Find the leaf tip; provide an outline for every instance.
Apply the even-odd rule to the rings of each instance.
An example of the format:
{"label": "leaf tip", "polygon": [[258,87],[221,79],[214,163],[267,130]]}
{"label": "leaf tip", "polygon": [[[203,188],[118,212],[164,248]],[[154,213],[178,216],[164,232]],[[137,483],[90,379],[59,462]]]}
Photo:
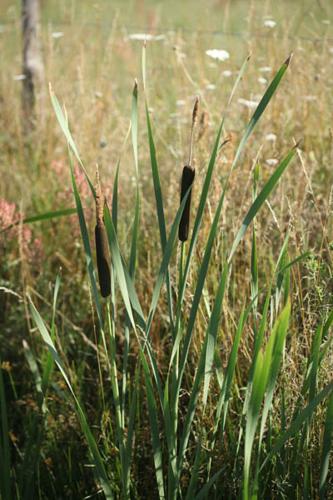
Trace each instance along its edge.
{"label": "leaf tip", "polygon": [[293,52],[292,51],[284,63],[287,67],[289,66],[293,56]]}

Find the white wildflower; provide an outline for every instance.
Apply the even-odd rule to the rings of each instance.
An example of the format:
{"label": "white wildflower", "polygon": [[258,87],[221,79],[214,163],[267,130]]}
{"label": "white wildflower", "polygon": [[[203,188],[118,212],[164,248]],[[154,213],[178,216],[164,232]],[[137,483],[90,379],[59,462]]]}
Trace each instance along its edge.
{"label": "white wildflower", "polygon": [[276,26],[276,22],[275,21],[271,19],[266,19],[268,20],[265,20],[263,24],[264,24],[264,26],[271,29],[275,27]]}
{"label": "white wildflower", "polygon": [[239,98],[238,101],[238,103],[249,109],[254,109],[258,106],[259,102],[251,100],[243,99],[244,98]]}
{"label": "white wildflower", "polygon": [[230,55],[226,50],[218,49],[208,49],[210,50],[206,50],[206,54],[210,57],[217,60],[224,61],[228,59],[229,59]]}
{"label": "white wildflower", "polygon": [[13,75],[13,79],[16,81],[21,81],[25,79],[26,77],[27,76],[23,74],[19,74],[14,76]]}
{"label": "white wildflower", "polygon": [[302,96],[302,98],[303,100],[308,102],[312,102],[317,100],[317,97],[313,95],[304,95],[306,96]]}
{"label": "white wildflower", "polygon": [[227,78],[231,77],[232,76],[232,72],[230,70],[226,70],[222,72],[222,75]]}
{"label": "white wildflower", "polygon": [[154,39],[154,36],[151,34],[139,33],[136,33],[128,35],[128,38],[131,40],[146,41],[150,41]]}
{"label": "white wildflower", "polygon": [[267,79],[263,77],[259,77],[258,80],[258,82],[264,85],[267,84]]}
{"label": "white wildflower", "polygon": [[207,90],[215,90],[216,86],[217,85],[211,84],[207,84],[206,87]]}
{"label": "white wildflower", "polygon": [[274,166],[278,164],[278,160],[273,158],[269,159],[266,159],[266,164],[270,166]]}
{"label": "white wildflower", "polygon": [[264,73],[268,73],[272,71],[272,68],[269,66],[262,66],[264,67],[260,67],[259,70],[259,71]]}
{"label": "white wildflower", "polygon": [[52,38],[57,39],[58,39],[64,36],[64,33],[60,31],[58,32],[53,32],[52,34]]}
{"label": "white wildflower", "polygon": [[266,133],[265,140],[271,142],[275,142],[277,138],[277,136],[273,133],[268,133],[267,135]]}

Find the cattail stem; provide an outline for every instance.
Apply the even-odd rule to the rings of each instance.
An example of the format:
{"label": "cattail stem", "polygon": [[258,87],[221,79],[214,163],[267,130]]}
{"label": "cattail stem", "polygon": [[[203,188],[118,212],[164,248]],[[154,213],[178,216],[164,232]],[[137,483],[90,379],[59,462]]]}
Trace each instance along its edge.
{"label": "cattail stem", "polygon": [[192,120],[190,140],[189,156],[189,160],[188,165],[184,165],[181,182],[181,187],[180,204],[184,197],[189,190],[189,192],[182,215],[179,226],[179,240],[183,242],[187,241],[188,237],[189,229],[190,214],[191,200],[192,185],[194,181],[195,175],[195,171],[192,167],[193,144],[194,140],[194,128],[197,120],[198,112],[199,101],[199,97],[197,95],[194,105],[192,115]]}
{"label": "cattail stem", "polygon": [[199,97],[197,96],[195,100],[195,101],[192,114],[192,121],[190,139],[190,143],[189,154],[188,165],[191,166],[192,164],[193,147],[194,135],[194,128],[197,120],[199,103]]}

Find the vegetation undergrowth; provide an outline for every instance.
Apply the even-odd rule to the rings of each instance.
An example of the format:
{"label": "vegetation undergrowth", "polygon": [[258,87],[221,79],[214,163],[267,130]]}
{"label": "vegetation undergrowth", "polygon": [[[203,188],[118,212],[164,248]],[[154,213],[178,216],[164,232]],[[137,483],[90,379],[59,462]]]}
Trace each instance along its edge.
{"label": "vegetation undergrowth", "polygon": [[[291,355],[300,338],[302,307],[295,295],[300,269],[307,269],[309,281],[317,260],[308,251],[291,256],[289,230],[281,237],[279,257],[268,268],[262,261],[261,241],[257,230],[257,218],[288,168],[294,168],[299,154],[298,144],[292,144],[266,179],[262,179],[260,162],[255,162],[251,177],[252,199],[247,201],[242,222],[233,235],[222,235],[221,219],[233,202],[230,189],[231,179],[242,177],[242,159],[248,142],[289,67],[290,57],[277,71],[244,130],[228,170],[222,176],[215,173],[219,157],[229,140],[224,134],[229,107],[241,79],[246,75],[247,58],[239,71],[219,125],[206,169],[191,175],[174,210],[173,221],[167,220],[155,136],[149,105],[144,46],[142,61],[143,103],[147,132],[147,148],[150,157],[157,226],[155,246],[157,267],[148,277],[150,288],[145,290],[140,283],[142,259],[142,207],[145,201],[141,186],[138,139],[140,95],[136,81],[132,93],[131,127],[123,142],[132,141],[135,177],[132,224],[125,232],[119,200],[121,158],[116,166],[110,207],[103,193],[103,175],[95,186],[71,133],[67,113],[50,87],[52,105],[68,146],[69,167],[75,206],[45,213],[19,221],[22,225],[74,214],[78,220],[85,259],[94,334],[80,364],[75,359],[75,347],[65,352],[62,341],[72,326],[61,322],[58,307],[62,292],[61,275],[55,276],[51,306],[42,313],[33,290],[28,289],[25,298],[33,339],[39,333],[48,350],[36,353],[30,339],[25,339],[24,352],[35,386],[34,398],[37,409],[30,418],[24,452],[18,453],[10,442],[7,398],[2,370],[0,374],[1,425],[0,450],[1,499],[45,497],[40,481],[44,443],[50,435],[50,418],[62,407],[75,414],[88,455],[81,458],[90,472],[89,480],[77,486],[80,495],[103,495],[107,498],[253,498],[326,498],[332,481],[330,458],[333,427],[333,380],[321,376],[331,352],[333,311],[327,309],[315,322],[300,362],[296,363],[297,379],[294,386],[291,373],[296,368]],[[66,467],[68,477],[86,477],[73,465],[72,449],[69,445]],[[96,203],[96,252],[94,252],[89,209]],[[88,189],[83,197],[78,181],[77,171],[83,172]],[[56,480],[49,471],[50,497],[57,498]],[[245,242],[249,242],[249,257],[245,264],[236,259],[238,253],[247,256]],[[194,172],[194,162],[190,153],[186,171]],[[91,386],[93,394],[86,402],[87,386]],[[186,215],[186,231],[179,231]],[[18,465],[12,458],[13,454],[20,456]],[[243,288],[238,273],[244,273]],[[7,375],[7,386],[15,387]]]}

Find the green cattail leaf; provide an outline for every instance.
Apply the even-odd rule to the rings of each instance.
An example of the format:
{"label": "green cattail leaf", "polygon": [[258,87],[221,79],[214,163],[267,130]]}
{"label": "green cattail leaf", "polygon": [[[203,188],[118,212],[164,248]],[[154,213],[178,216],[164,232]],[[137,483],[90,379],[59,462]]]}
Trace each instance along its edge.
{"label": "green cattail leaf", "polygon": [[271,292],[270,291],[267,293],[261,319],[258,329],[255,329],[255,333],[253,353],[251,364],[249,372],[247,385],[246,394],[243,407],[243,414],[247,413],[249,398],[251,394],[252,388],[253,379],[254,371],[256,364],[256,360],[259,352],[262,347],[264,336],[265,331],[267,327],[267,319],[268,311],[270,303],[270,296]]}
{"label": "green cattail leaf", "polygon": [[230,254],[228,260],[229,263],[233,256],[249,225],[264,203],[276,185],[285,170],[294,156],[297,149],[293,148],[280,163],[259,194],[254,202],[251,206],[246,215],[243,221],[242,225],[237,234],[234,240]]}
{"label": "green cattail leaf", "polygon": [[[41,214],[38,214],[24,218],[22,221],[23,224],[28,224],[36,222],[40,222],[46,220],[72,215],[77,213],[76,208],[66,208],[61,210],[51,211],[45,212]],[[0,230],[0,234],[4,232],[21,223],[21,221],[18,221],[12,224],[11,224],[5,228]]]}
{"label": "green cattail leaf", "polygon": [[[108,208],[105,205],[104,210],[104,220],[108,238],[113,264],[117,275],[119,286],[122,296],[128,317],[134,330],[136,331],[136,326],[133,315],[128,289],[124,268],[123,263],[115,230]],[[143,323],[144,321],[143,317],[142,319]]]}
{"label": "green cattail leaf", "polygon": [[194,500],[201,500],[206,499],[209,492],[212,487],[225,469],[225,467],[223,467],[211,477],[211,478],[202,488],[199,492],[194,498]]}
{"label": "green cattail leaf", "polygon": [[266,394],[262,416],[259,443],[260,441],[259,451],[265,428],[266,420],[272,404],[274,391],[280,367],[283,355],[285,341],[288,330],[289,321],[291,309],[290,302],[288,302],[277,320],[274,328],[276,332],[273,349],[272,359],[268,381],[266,390]]}
{"label": "green cattail leaf", "polygon": [[95,303],[100,329],[103,330],[103,322],[101,305],[96,280],[95,270],[94,269],[91,249],[88,231],[85,219],[84,213],[80,196],[75,179],[74,170],[71,153],[69,152],[71,177],[74,196],[78,215],[81,234],[82,239],[84,247],[87,268],[91,286],[93,298]]}
{"label": "green cattail leaf", "polygon": [[145,378],[145,382],[147,393],[148,414],[149,414],[151,437],[152,438],[153,454],[155,469],[156,478],[159,496],[160,499],[165,499],[163,474],[162,451],[159,435],[158,414],[154,396],[153,387],[148,365],[143,354],[141,352],[141,361]]}
{"label": "green cattail leaf", "polygon": [[188,198],[189,192],[187,192],[182,201],[172,225],[169,237],[166,244],[162,261],[153,291],[151,303],[147,322],[146,335],[148,335],[150,330],[151,325],[156,309],[162,285],[165,277],[166,277],[169,263],[171,258],[172,252],[176,238],[178,226],[185,206]]}
{"label": "green cattail leaf", "polygon": [[[166,240],[166,227],[163,203],[163,199],[160,181],[159,172],[156,155],[156,151],[152,131],[147,101],[146,102],[146,119],[147,123],[149,147],[150,153],[152,174],[155,196],[156,205],[158,221],[162,251],[165,252]],[[167,291],[170,322],[173,323],[173,306],[171,286],[169,271],[167,271],[166,282],[167,280]]]}
{"label": "green cattail leaf", "polygon": [[256,125],[266,108],[272,98],[280,83],[289,65],[291,59],[291,55],[282,65],[276,74],[273,79],[259,103],[257,107],[246,128],[237,150],[231,169],[232,171],[237,164],[239,160],[245,145],[246,144]]}
{"label": "green cattail leaf", "polygon": [[211,316],[209,325],[207,330],[206,339],[205,359],[204,370],[204,380],[202,402],[205,407],[207,401],[210,382],[212,374],[212,370],[215,351],[220,315],[220,311],[222,307],[222,303],[226,286],[229,267],[225,263],[219,286],[215,301],[216,306],[216,310],[213,309]]}
{"label": "green cattail leaf", "polygon": [[113,185],[112,200],[112,220],[114,225],[115,231],[117,234],[118,220],[118,191],[119,175],[120,161],[118,161]]}
{"label": "green cattail leaf", "polygon": [[79,153],[69,128],[67,116],[65,115],[55,94],[50,84],[49,89],[52,105],[56,115],[59,124],[66,138],[68,144],[84,173],[87,181],[91,190],[92,194],[95,195],[95,190],[87,172],[80,157]]}

